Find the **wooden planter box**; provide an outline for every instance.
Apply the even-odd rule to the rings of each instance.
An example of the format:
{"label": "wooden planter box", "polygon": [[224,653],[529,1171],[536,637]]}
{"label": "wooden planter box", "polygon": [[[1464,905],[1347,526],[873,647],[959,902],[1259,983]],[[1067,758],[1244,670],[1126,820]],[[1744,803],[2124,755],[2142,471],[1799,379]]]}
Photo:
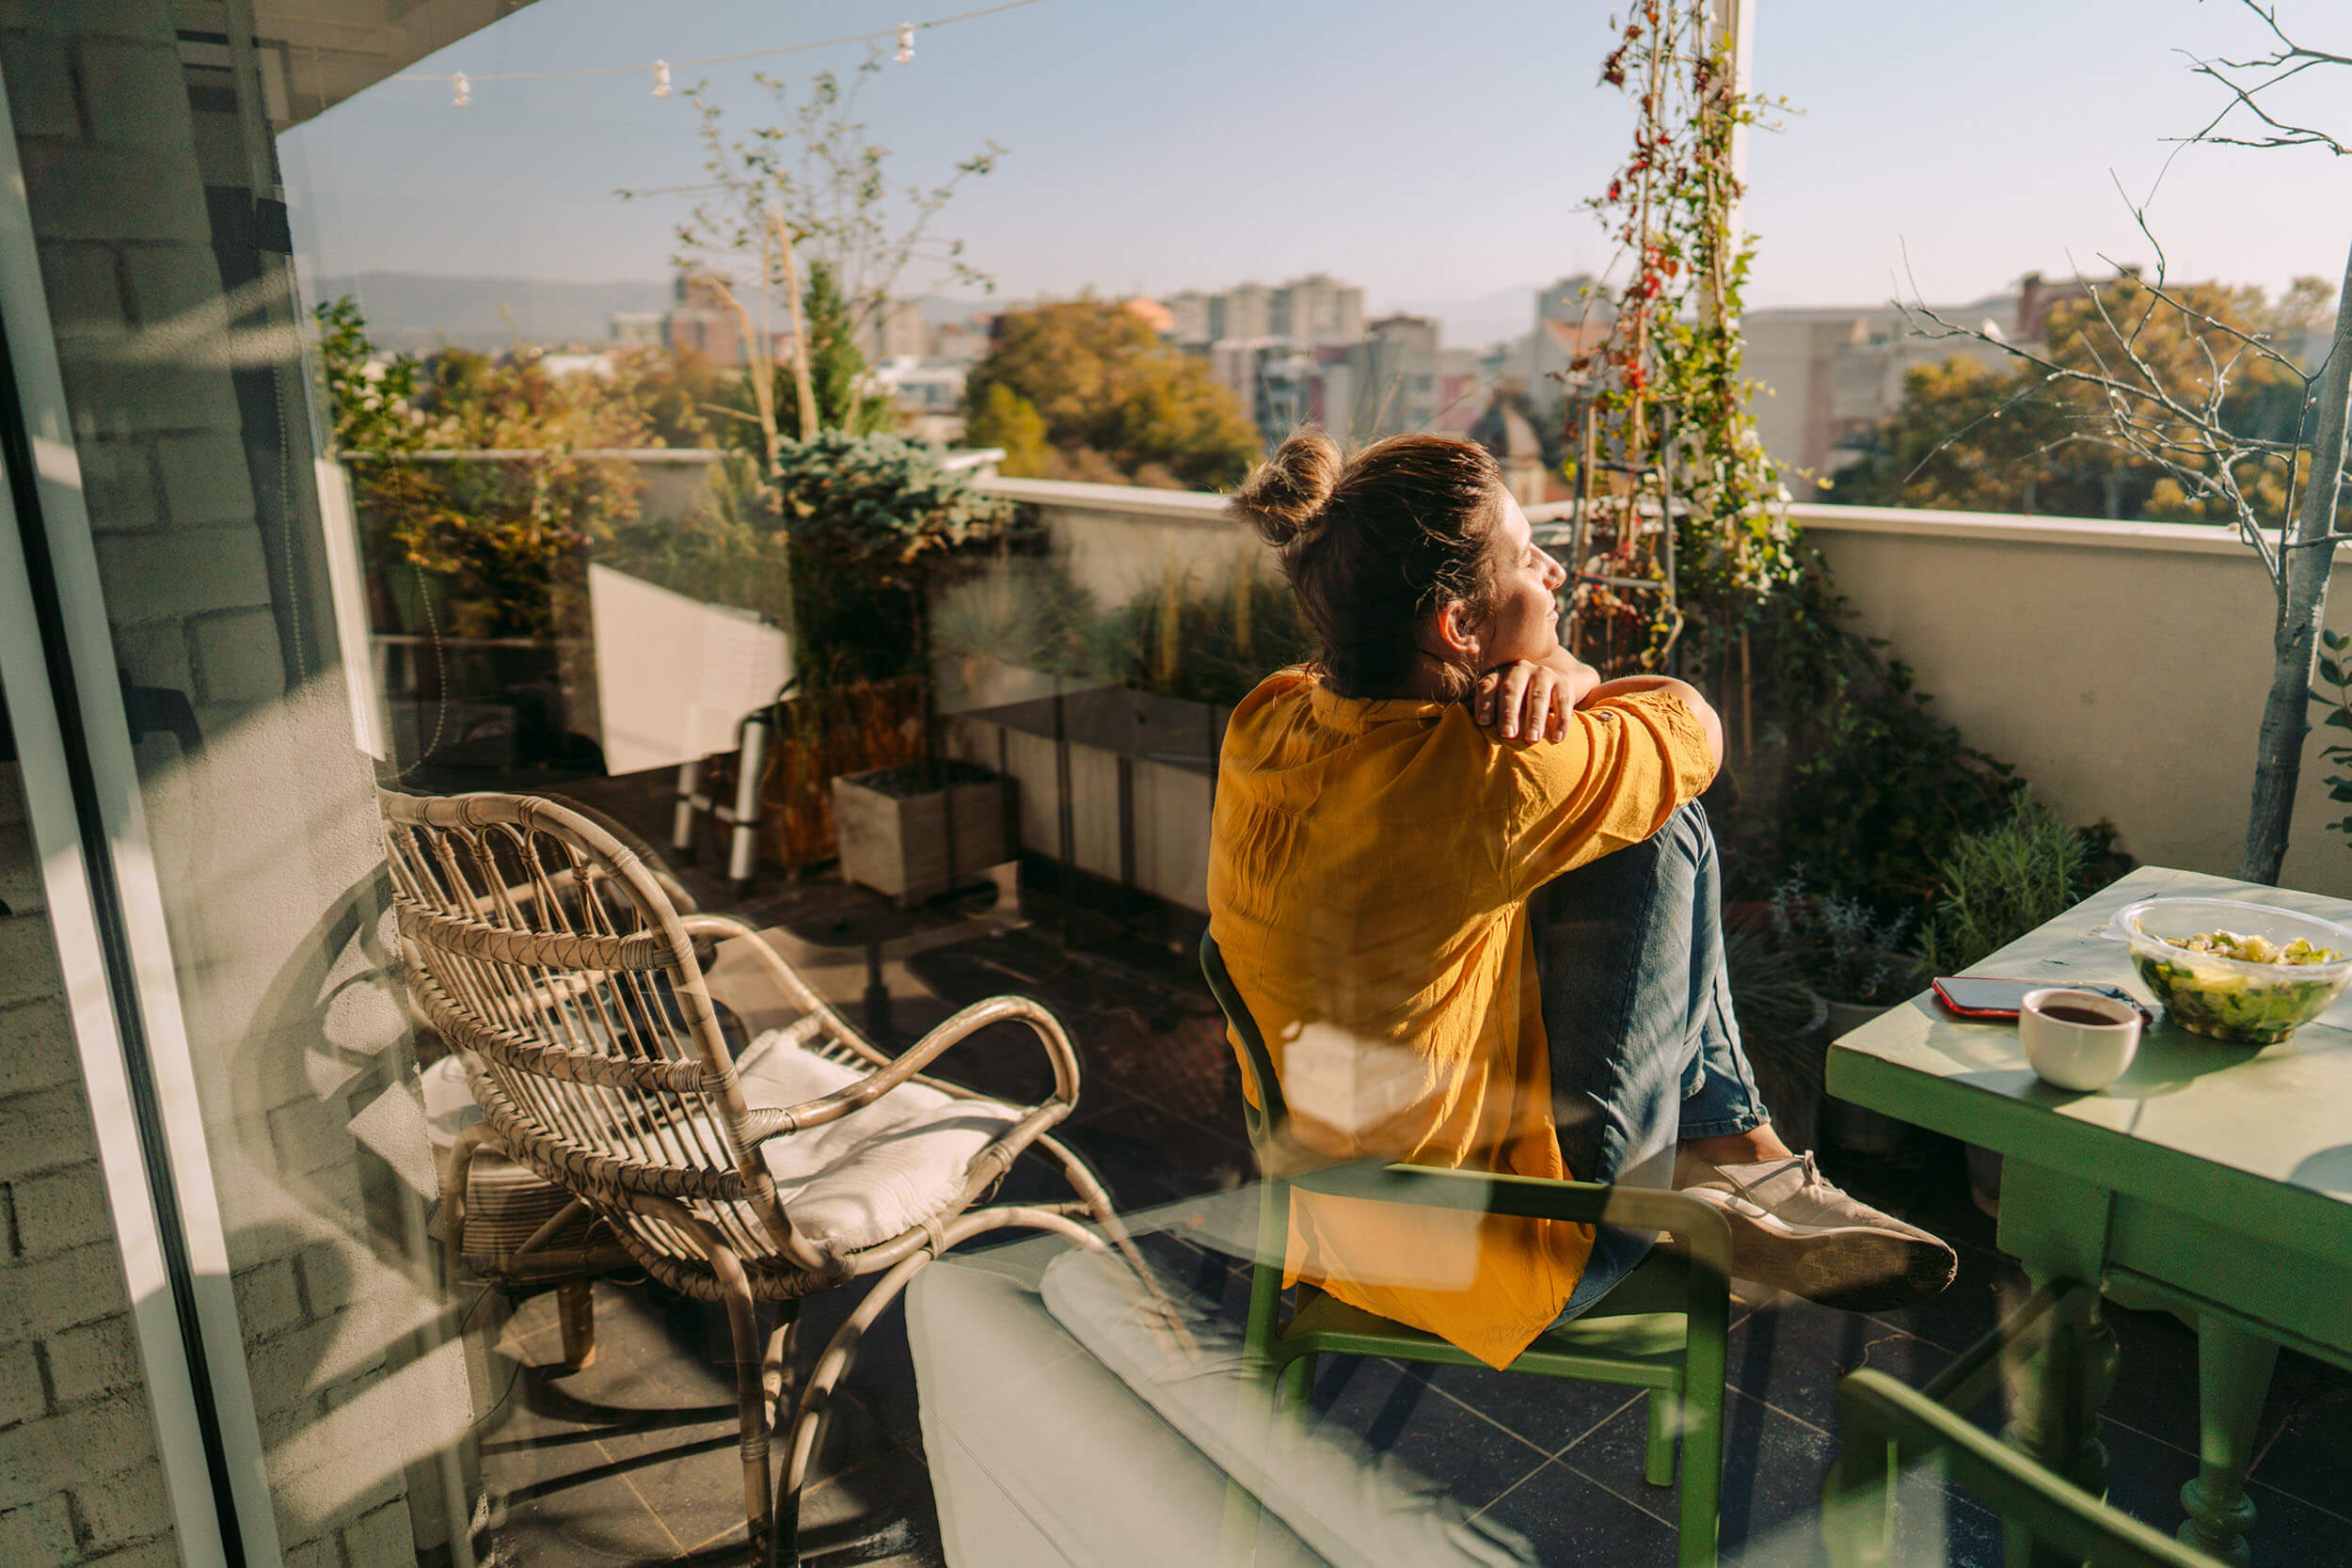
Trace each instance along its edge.
{"label": "wooden planter box", "polygon": [[1007,826],[1012,818],[1013,781],[1003,777],[958,783],[934,792],[901,797],[872,785],[878,772],[841,775],[832,781],[834,815],[843,877],[893,897],[904,908],[970,881],[1015,855]]}

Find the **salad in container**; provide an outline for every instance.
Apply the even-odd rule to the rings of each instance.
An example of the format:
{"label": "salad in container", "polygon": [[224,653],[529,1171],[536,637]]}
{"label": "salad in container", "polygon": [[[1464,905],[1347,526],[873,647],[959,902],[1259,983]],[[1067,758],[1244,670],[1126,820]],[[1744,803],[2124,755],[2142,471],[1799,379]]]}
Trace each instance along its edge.
{"label": "salad in container", "polygon": [[2187,1031],[2233,1043],[2266,1045],[2281,1040],[2326,1009],[2352,980],[2352,928],[2282,908],[2224,899],[2165,896],[2135,903],[2119,911],[2107,935],[2129,942],[2136,969],[2174,1023]]}

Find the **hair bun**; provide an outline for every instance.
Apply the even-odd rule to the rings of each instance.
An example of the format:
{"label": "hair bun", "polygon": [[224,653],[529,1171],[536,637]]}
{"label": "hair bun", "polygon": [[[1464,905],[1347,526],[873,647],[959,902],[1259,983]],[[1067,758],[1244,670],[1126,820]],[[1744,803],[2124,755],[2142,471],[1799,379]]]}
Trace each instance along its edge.
{"label": "hair bun", "polygon": [[1267,542],[1279,547],[1305,542],[1321,531],[1325,507],[1336,488],[1343,466],[1340,447],[1322,430],[1310,427],[1294,432],[1229,499],[1228,513],[1250,523]]}

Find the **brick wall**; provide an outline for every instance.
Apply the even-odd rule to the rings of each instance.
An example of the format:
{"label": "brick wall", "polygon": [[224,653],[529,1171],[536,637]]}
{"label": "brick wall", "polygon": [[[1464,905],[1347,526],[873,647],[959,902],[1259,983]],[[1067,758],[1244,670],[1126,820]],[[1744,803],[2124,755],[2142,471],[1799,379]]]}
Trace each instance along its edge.
{"label": "brick wall", "polygon": [[[405,1025],[389,984],[371,767],[357,750],[321,578],[315,509],[281,478],[310,474],[299,365],[238,364],[223,352],[223,275],[241,284],[239,328],[291,321],[282,258],[256,253],[247,218],[271,198],[269,148],[252,145],[217,39],[251,34],[243,10],[210,0],[0,0],[0,48],[116,650],[131,681],[185,694],[202,733],[197,749],[167,735],[142,740],[137,758],[278,1527],[290,1561],[324,1568],[404,1561],[442,1538],[437,1455],[470,1427],[472,1402],[457,1348],[439,1343],[444,1296],[420,1215],[430,1180]],[[80,1423],[126,1408],[124,1341],[104,1309],[54,1323],[97,1299],[59,1262],[9,1295],[40,1322],[2,1338],[21,1354],[0,1355],[0,1486],[29,1487],[0,1534],[0,1563],[50,1560],[8,1549],[67,1529],[84,1557],[154,1527],[135,1484],[81,1473]],[[26,1246],[57,1258],[110,1256],[105,1212],[88,1158],[50,1160],[80,1102],[70,1070],[54,1081],[0,1050],[0,1088],[24,1114],[0,1117],[0,1165]],[[39,916],[0,924],[0,942],[39,942]]]}
{"label": "brick wall", "polygon": [[132,1341],[127,1291],[99,1173],[95,1137],[65,1006],[16,765],[0,762],[0,1564],[175,1562],[168,1511],[150,1409]]}

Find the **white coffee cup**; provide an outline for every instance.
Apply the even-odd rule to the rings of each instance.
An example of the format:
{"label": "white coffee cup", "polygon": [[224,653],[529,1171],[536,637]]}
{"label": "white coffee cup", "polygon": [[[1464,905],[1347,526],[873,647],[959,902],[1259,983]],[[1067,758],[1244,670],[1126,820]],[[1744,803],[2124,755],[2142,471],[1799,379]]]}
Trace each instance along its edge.
{"label": "white coffee cup", "polygon": [[2134,1060],[2142,1027],[2142,1015],[2134,1006],[2106,994],[2065,988],[2047,988],[2027,992],[2021,1001],[2019,1037],[2029,1064],[2043,1080],[2061,1088],[2086,1092],[2103,1089],[2122,1075]]}

